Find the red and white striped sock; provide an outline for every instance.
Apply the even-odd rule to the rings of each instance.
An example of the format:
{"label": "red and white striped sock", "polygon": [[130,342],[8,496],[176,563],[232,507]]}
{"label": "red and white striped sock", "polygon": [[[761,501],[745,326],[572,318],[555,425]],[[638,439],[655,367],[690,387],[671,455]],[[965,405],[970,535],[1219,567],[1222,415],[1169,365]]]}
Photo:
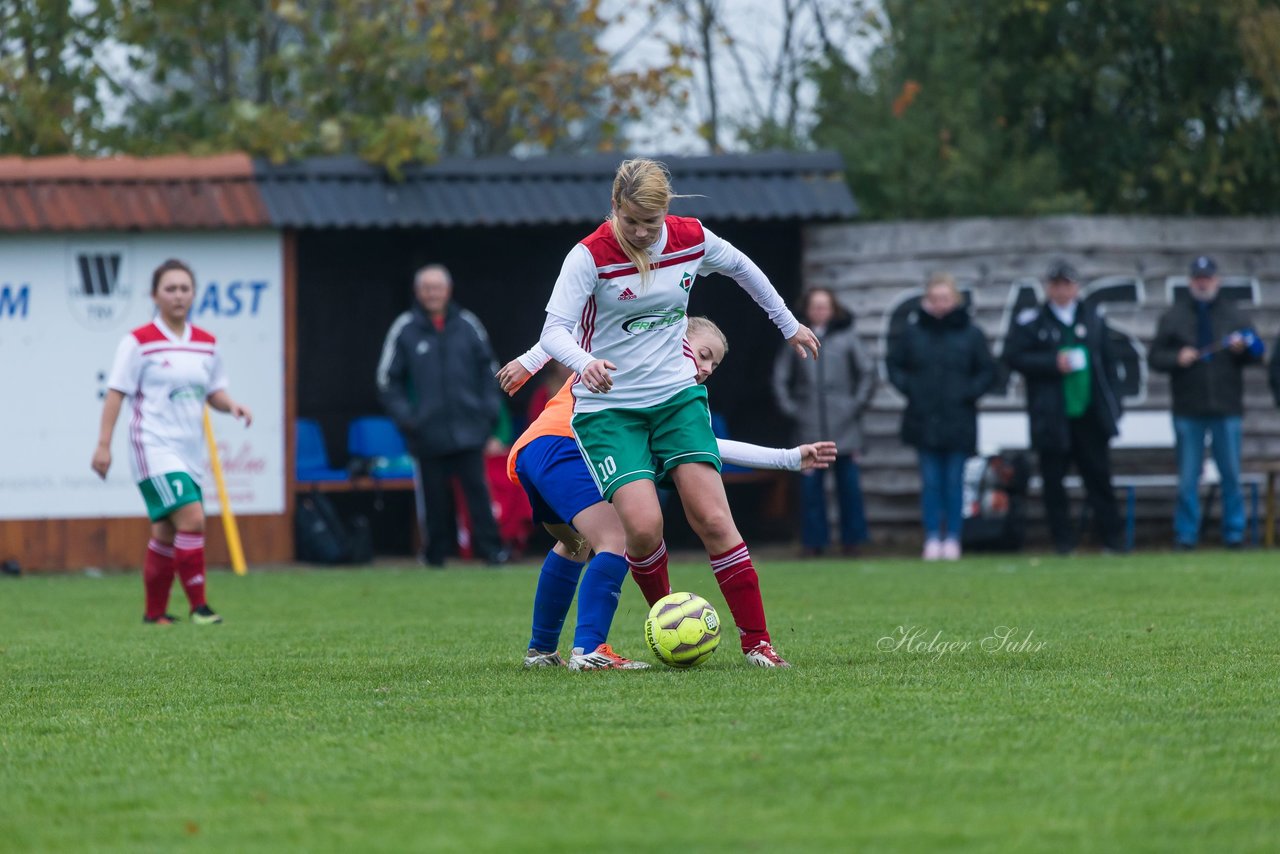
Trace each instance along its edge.
{"label": "red and white striped sock", "polygon": [[143,576],[146,606],[145,615],[148,619],[157,619],[165,614],[175,573],[174,546],[152,538],[149,542],[143,568]]}
{"label": "red and white striped sock", "polygon": [[192,610],[206,604],[205,593],[205,559],[204,550],[205,540],[203,534],[180,532],[175,537],[174,547],[175,551],[174,560],[176,571],[181,580]]}
{"label": "red and white striped sock", "polygon": [[655,551],[643,558],[634,558],[629,554],[625,555],[632,577],[640,588],[650,608],[659,600],[671,592],[668,571],[667,549],[664,540]]}
{"label": "red and white striped sock", "polygon": [[748,650],[756,646],[761,640],[770,641],[760,589],[758,576],[745,543],[740,544],[721,554],[710,556],[710,563],[721,591],[725,598],[738,629],[743,650]]}

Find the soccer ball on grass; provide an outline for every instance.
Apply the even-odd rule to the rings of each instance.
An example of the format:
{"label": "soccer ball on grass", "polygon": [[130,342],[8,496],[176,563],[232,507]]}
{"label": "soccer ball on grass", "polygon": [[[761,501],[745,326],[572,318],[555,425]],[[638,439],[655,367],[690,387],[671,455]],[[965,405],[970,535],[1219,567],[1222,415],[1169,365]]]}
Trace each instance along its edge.
{"label": "soccer ball on grass", "polygon": [[675,668],[690,668],[703,662],[714,652],[720,641],[720,621],[715,610],[707,601],[692,593],[682,592],[669,594],[656,602],[649,612],[645,625],[646,641],[660,662]]}

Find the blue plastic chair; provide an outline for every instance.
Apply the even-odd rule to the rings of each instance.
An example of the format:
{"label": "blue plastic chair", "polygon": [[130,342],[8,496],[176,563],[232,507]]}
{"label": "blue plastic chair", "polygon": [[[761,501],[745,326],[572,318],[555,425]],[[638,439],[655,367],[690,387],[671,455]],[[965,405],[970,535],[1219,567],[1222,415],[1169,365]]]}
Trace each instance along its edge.
{"label": "blue plastic chair", "polygon": [[404,441],[391,419],[384,416],[363,416],[353,420],[348,427],[348,452],[352,457],[366,459],[372,462],[370,473],[377,479],[413,478],[413,468]]}
{"label": "blue plastic chair", "polygon": [[337,481],[350,479],[346,470],[330,468],[322,429],[316,420],[300,417],[296,422],[296,444],[295,475],[298,482]]}

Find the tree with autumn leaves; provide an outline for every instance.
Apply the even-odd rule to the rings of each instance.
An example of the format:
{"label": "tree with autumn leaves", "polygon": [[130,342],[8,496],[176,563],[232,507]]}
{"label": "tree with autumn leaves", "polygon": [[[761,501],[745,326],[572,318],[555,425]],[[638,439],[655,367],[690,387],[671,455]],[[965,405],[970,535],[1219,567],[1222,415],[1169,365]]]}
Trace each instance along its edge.
{"label": "tree with autumn leaves", "polygon": [[[641,120],[658,147],[669,127],[695,127],[709,150],[829,147],[841,151],[864,215],[873,218],[1060,213],[1270,213],[1280,197],[1280,0],[777,0],[777,54],[767,58],[746,53],[743,29],[757,25],[729,0],[162,0],[0,0],[0,154],[217,152],[237,149],[276,160],[351,152],[396,172],[402,163],[451,156],[585,152],[623,147]],[[601,47],[601,35],[625,12],[645,62],[621,64]],[[718,98],[721,87],[747,87],[747,107],[727,115]],[[863,41],[875,45],[862,63],[848,48]],[[817,89],[813,116],[806,115],[805,88]]]}
{"label": "tree with autumn leaves", "polygon": [[[607,149],[617,144],[625,127],[687,74],[674,63],[654,63],[639,71],[615,71],[598,41],[604,27],[599,0],[419,0],[402,3],[368,0],[220,0],[136,0],[73,6],[69,0],[0,0],[0,87],[17,95],[0,105],[0,152],[27,154],[110,151],[144,154],[240,150],[277,159],[349,151],[394,170],[403,162],[449,156]],[[107,122],[107,105],[120,116]]]}
{"label": "tree with autumn leaves", "polygon": [[864,69],[833,59],[814,71],[820,86],[815,142],[844,153],[851,185],[865,215],[880,218],[1097,213],[1224,214],[1275,213],[1280,195],[1280,3],[1275,0],[965,0],[884,0],[878,20],[884,37]]}

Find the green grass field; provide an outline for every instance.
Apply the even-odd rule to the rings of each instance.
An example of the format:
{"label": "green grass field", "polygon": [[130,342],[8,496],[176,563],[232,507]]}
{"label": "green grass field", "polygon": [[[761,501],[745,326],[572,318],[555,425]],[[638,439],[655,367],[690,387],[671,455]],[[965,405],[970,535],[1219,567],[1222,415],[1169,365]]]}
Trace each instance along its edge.
{"label": "green grass field", "polygon": [[[520,670],[536,570],[280,570],[211,577],[211,601],[229,620],[223,627],[143,627],[137,576],[0,579],[0,850],[133,850],[752,851],[1265,851],[1280,845],[1280,646],[1277,640],[1280,572],[1271,554],[1202,553],[1111,558],[976,558],[949,565],[896,560],[814,563],[760,562],[774,641],[795,666],[790,672],[748,668],[732,639],[697,670],[594,673]],[[612,638],[621,653],[642,656],[643,602],[629,581]],[[729,616],[704,564],[673,565],[673,585],[703,594]]]}

